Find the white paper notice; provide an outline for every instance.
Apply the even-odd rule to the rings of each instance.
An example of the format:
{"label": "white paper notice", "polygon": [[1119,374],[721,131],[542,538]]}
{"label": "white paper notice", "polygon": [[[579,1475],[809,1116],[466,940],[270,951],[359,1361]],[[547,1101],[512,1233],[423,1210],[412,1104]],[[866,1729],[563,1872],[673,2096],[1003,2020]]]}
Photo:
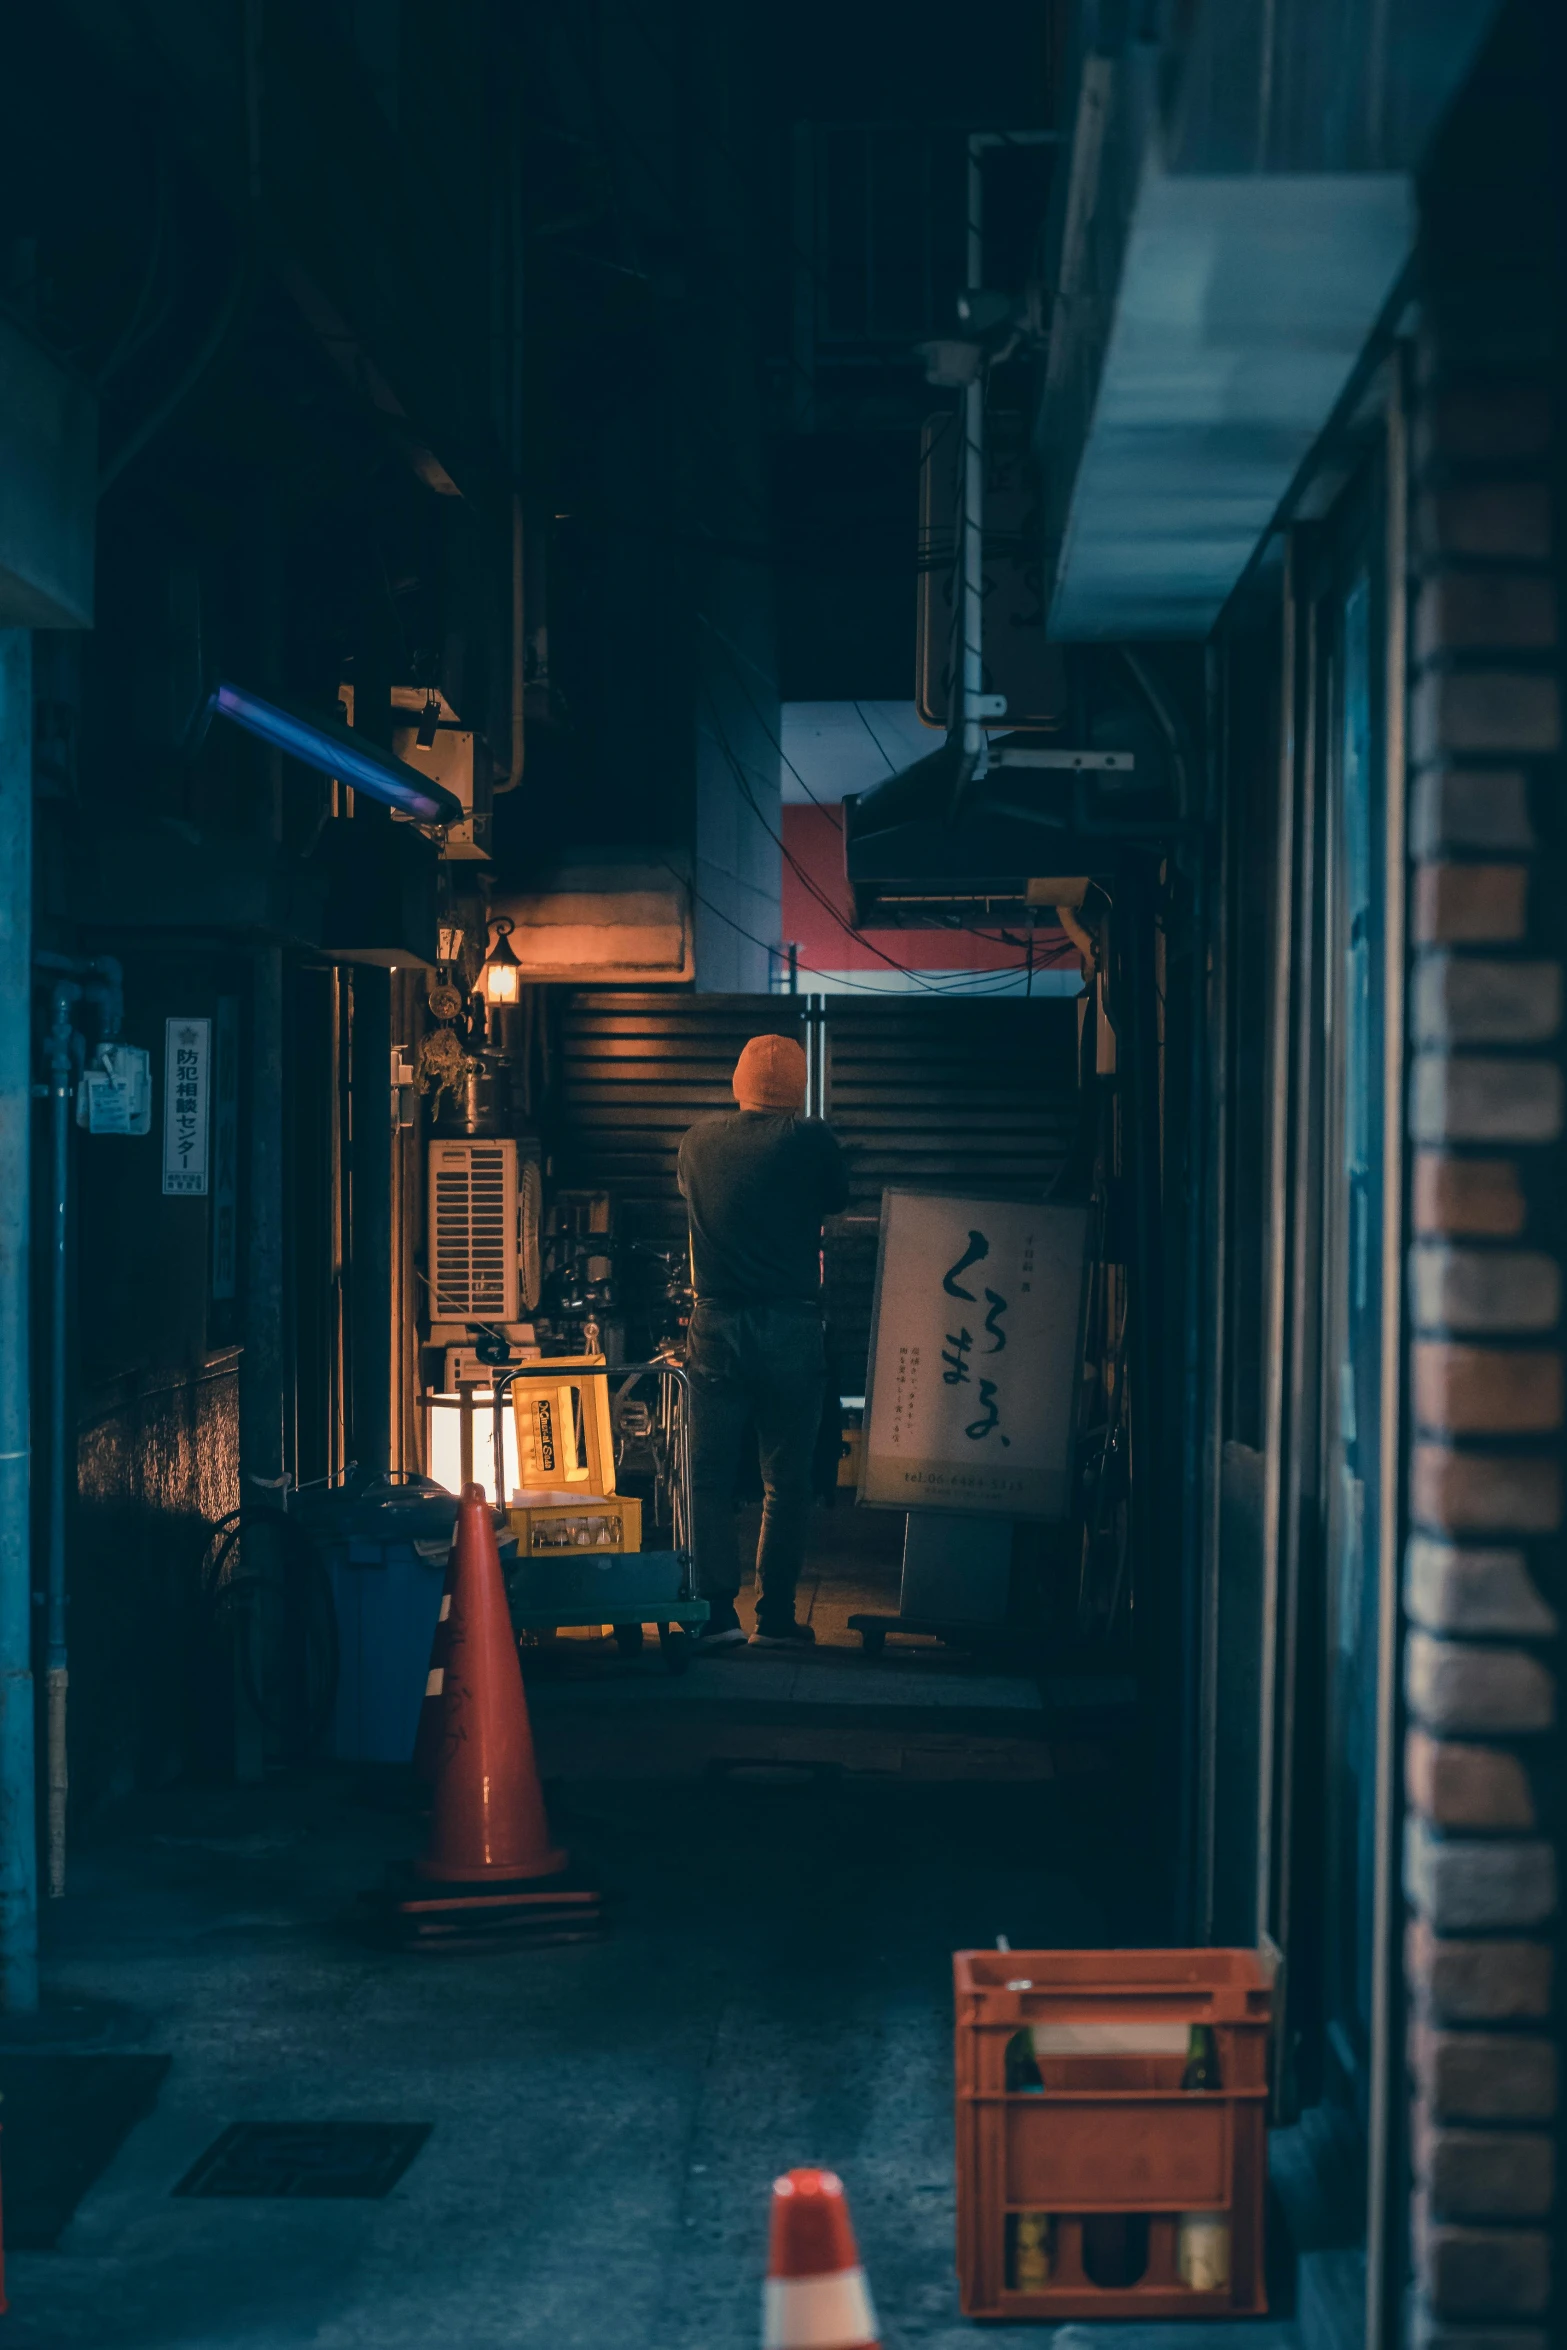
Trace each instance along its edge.
{"label": "white paper notice", "polygon": [[143,1048],[105,1041],[99,1045],[93,1064],[85,1069],[77,1087],[76,1122],[94,1135],[145,1136],[150,1132],[152,1095],[149,1053]]}
{"label": "white paper notice", "polygon": [[1058,1519],[1069,1509],[1087,1209],[888,1190],[883,1201],[861,1500],[874,1505]]}
{"label": "white paper notice", "polygon": [[169,1018],[166,1025],[163,1194],[168,1195],[205,1196],[208,1190],[211,1021],[204,1017]]}

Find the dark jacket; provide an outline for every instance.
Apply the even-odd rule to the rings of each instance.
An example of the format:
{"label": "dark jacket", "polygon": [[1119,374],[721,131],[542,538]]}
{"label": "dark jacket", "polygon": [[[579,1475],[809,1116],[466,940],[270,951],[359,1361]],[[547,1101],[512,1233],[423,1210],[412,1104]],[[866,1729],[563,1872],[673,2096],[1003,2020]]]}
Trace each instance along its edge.
{"label": "dark jacket", "polygon": [[736,1305],[819,1300],[820,1242],[823,1219],[845,1207],[848,1195],[844,1154],[830,1128],[820,1121],[773,1111],[738,1111],[701,1118],[684,1136],[678,1157],[679,1186],[689,1210],[695,1288],[700,1301]]}

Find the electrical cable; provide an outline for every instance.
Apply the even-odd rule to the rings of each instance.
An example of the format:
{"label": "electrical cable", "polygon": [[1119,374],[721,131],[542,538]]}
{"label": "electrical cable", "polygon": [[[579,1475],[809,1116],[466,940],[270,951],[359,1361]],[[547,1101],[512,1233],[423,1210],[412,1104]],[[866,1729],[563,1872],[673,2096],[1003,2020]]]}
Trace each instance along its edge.
{"label": "electrical cable", "polygon": [[206,337],[169,393],[117,448],[100,475],[96,494],[100,500],[180,408],[224,349],[252,281],[252,256],[248,243],[237,262],[231,285]]}
{"label": "electrical cable", "polygon": [[[728,741],[710,694],[708,698],[715,736],[743,798],[811,898],[850,937],[894,971],[926,993],[941,994],[1001,992],[1016,976],[1010,966],[999,975],[976,974],[973,982],[929,979],[880,949],[862,931],[846,921],[838,909],[769,824],[750,789],[742,766]],[[842,812],[821,801],[789,758],[759,712],[740,671],[738,650],[707,615],[699,612],[698,618],[719,640],[730,656],[730,665],[754,719],[780,759],[813,805],[829,815],[841,833],[843,826]],[[672,205],[675,198],[667,182],[634,140],[626,136],[618,114],[614,115],[624,142]],[[627,12],[653,58],[668,71],[669,61],[634,8]],[[604,119],[613,112],[604,97],[600,76],[590,67],[584,77],[592,88],[595,111]],[[820,291],[821,274],[815,260],[795,248],[795,259],[806,267],[814,286]],[[725,144],[703,125],[708,140],[737,173],[741,168]],[[891,772],[898,771],[856,704],[857,711]],[[753,937],[752,942],[770,953],[774,950]],[[954,596],[954,634],[958,606]],[[1018,962],[1016,973],[1024,971],[1023,962]],[[743,936],[752,936],[734,924]],[[959,492],[961,496],[961,472],[959,468]]]}
{"label": "electrical cable", "polygon": [[[666,859],[662,861],[667,869],[682,886],[690,889],[693,898],[734,931],[770,957],[782,955],[781,947],[761,939],[699,890],[680,869]],[[795,968],[833,981],[835,987],[853,988],[857,991],[886,995],[889,991],[866,982],[856,982],[845,975],[797,961]]]}
{"label": "electrical cable", "polygon": [[[886,953],[861,931],[850,924],[770,826],[750,790],[742,768],[717,723],[715,714],[716,741],[729,763],[742,797],[814,901],[851,938],[922,992],[944,1000],[968,1000],[1009,993],[1026,968],[1022,962],[995,970],[979,970],[971,976],[923,974]],[[800,965],[822,976],[834,976],[815,966]],[[887,992],[864,984],[859,983],[865,992]],[[768,953],[780,951],[767,946]]]}
{"label": "electrical cable", "polygon": [[[728,743],[710,693],[706,696],[713,721],[716,738],[753,813],[769,834],[809,894],[851,938],[924,991],[933,994],[1004,992],[1001,987],[987,988],[982,983],[999,975],[992,973],[976,973],[974,982],[925,976],[877,947],[864,932],[848,922],[763,816],[743,778],[742,766]],[[696,615],[727,651],[736,682],[760,730],[787,769],[816,806],[831,814],[831,808],[814,794],[769,727],[751,697],[739,667],[739,650],[704,612]],[[1003,976],[1008,979],[1026,969],[1021,959],[1015,967],[1006,965]]]}
{"label": "electrical cable", "polygon": [[208,1526],[198,1574],[207,1631],[215,1654],[236,1662],[247,1700],[265,1729],[286,1740],[295,1753],[309,1755],[330,1723],[340,1670],[339,1630],[331,1580],[317,1543],[299,1521],[274,1505],[245,1503]]}
{"label": "electrical cable", "polygon": [[774,736],[750,695],[738,665],[744,657],[725,634],[705,612],[698,610],[696,617],[699,624],[707,628],[729,655],[731,670],[755,721],[781,762],[812,804],[835,820],[841,832],[842,819],[832,803],[821,801],[784,750],[780,739]]}
{"label": "electrical cable", "polygon": [[[648,53],[678,89],[686,78],[684,70],[672,61],[636,8],[627,3],[620,12],[641,38]],[[784,248],[793,264],[810,278],[814,296],[820,298],[826,289],[825,272],[815,257],[802,249],[789,231]],[[699,125],[702,137],[744,185],[750,174],[705,116]],[[635,153],[650,178],[659,185],[672,211],[678,213],[679,202],[666,177],[651,163],[644,151],[627,136],[624,143]],[[787,354],[790,371],[801,376],[814,395],[815,383],[812,371],[802,365],[791,347]],[[759,324],[765,323],[766,313],[754,297],[743,298],[743,304]],[[600,97],[601,110],[620,124],[624,138],[624,122],[618,111]]]}
{"label": "electrical cable", "polygon": [[117,372],[161,329],[173,306],[174,278],[171,273],[169,287],[155,315],[147,321],[148,307],[162,270],[172,220],[171,175],[162,145],[156,151],[157,189],[153,227],[145,273],[131,315],[95,373],[100,393]]}
{"label": "electrical cable", "polygon": [[716,740],[730,768],[742,797],[809,895],[845,932],[891,968],[923,987],[929,984],[878,948],[848,923],[807,870],[787,847],[780,834],[770,825],[751,791],[742,766],[729,744],[710,693],[705,694]]}
{"label": "electrical cable", "polygon": [[[662,859],[665,868],[682,887],[690,890],[693,898],[728,927],[771,958],[782,954],[781,945],[763,940],[703,893],[687,875],[667,859]],[[832,981],[834,988],[872,993],[884,998],[894,991],[867,981],[856,981],[844,973],[797,961],[795,969]],[[946,991],[933,987],[932,992],[949,1000],[967,1000],[992,995],[999,997],[1009,992],[1009,986]]]}
{"label": "electrical cable", "polygon": [[[852,939],[922,991],[934,995],[968,995],[1004,991],[984,984],[997,975],[986,972],[975,973],[975,981],[922,974],[881,949],[861,930],[848,922],[819,884],[769,824],[745,780],[743,768],[724,735],[716,713],[712,712],[717,741],[731,768],[743,798],[811,898]],[[1007,979],[1024,968],[1022,963],[1006,967],[1003,976]]]}
{"label": "electrical cable", "polygon": [[[781,947],[762,940],[701,892],[672,864],[667,869],[685,886],[689,887],[694,898],[727,926],[771,957],[781,955]],[[865,981],[857,981],[844,972],[829,970],[797,960],[795,970],[830,980],[833,993],[839,990],[871,993],[883,999],[895,997],[900,991]],[[961,995],[956,992],[942,1000],[971,1000],[991,996],[999,998],[1009,993],[1009,988],[967,990]]]}
{"label": "electrical cable", "polygon": [[891,774],[896,775],[899,771],[896,765],[875,733],[865,713],[862,703],[857,698],[853,704],[854,709],[872,742],[878,751]]}
{"label": "electrical cable", "polygon": [[[682,198],[670,180],[628,130],[624,116],[606,97],[598,70],[584,62],[579,54],[579,66],[604,135],[600,139],[611,176],[616,180],[616,201],[626,204],[611,158],[618,144],[632,154],[673,213],[679,213]],[[637,10],[629,6],[622,11],[656,65],[679,84],[681,74]],[[791,231],[786,236],[785,249],[792,263],[807,275],[818,299],[827,291],[827,274],[820,261],[796,242]],[[744,183],[748,172],[723,138],[705,118],[698,127],[710,147]],[[737,291],[740,306],[756,323],[765,326],[769,315],[750,291],[750,281],[742,275]],[[814,394],[815,376],[789,350],[789,367],[804,378]],[[735,477],[748,504],[753,486]],[[630,529],[631,525],[606,523],[600,520],[600,527]],[[764,557],[772,553],[769,546],[755,550]],[[623,229],[621,241],[624,248],[631,249]]]}

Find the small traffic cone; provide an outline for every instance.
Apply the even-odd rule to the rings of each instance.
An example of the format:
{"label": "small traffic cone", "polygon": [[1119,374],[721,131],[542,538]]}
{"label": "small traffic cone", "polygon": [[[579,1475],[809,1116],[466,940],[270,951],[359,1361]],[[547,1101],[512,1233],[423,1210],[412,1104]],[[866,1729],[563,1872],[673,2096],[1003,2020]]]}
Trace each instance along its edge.
{"label": "small traffic cone", "polygon": [[464,1487],[448,1574],[450,1604],[437,1631],[440,1685],[427,1699],[433,1787],[429,1836],[409,1881],[394,1889],[394,1913],[403,1928],[424,1942],[468,1943],[501,1930],[523,1930],[552,1939],[577,1938],[597,1924],[598,1895],[562,1884],[567,1857],[550,1839],[518,1656],[491,1514],[480,1486]]}
{"label": "small traffic cone", "polygon": [[774,2182],[768,2276],[764,2287],[763,2350],[879,2350],[878,2328],[841,2181],[830,2170],[796,2168]]}

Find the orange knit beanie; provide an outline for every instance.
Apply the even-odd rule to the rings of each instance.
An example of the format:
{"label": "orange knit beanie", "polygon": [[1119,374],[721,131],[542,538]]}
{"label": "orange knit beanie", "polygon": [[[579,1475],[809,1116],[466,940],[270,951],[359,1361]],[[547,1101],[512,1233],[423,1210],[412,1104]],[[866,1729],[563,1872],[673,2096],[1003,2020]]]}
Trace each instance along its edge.
{"label": "orange knit beanie", "polygon": [[783,1036],[765,1035],[751,1038],[740,1055],[733,1075],[733,1095],[742,1110],[769,1110],[803,1114],[806,1105],[808,1061],[799,1042]]}

